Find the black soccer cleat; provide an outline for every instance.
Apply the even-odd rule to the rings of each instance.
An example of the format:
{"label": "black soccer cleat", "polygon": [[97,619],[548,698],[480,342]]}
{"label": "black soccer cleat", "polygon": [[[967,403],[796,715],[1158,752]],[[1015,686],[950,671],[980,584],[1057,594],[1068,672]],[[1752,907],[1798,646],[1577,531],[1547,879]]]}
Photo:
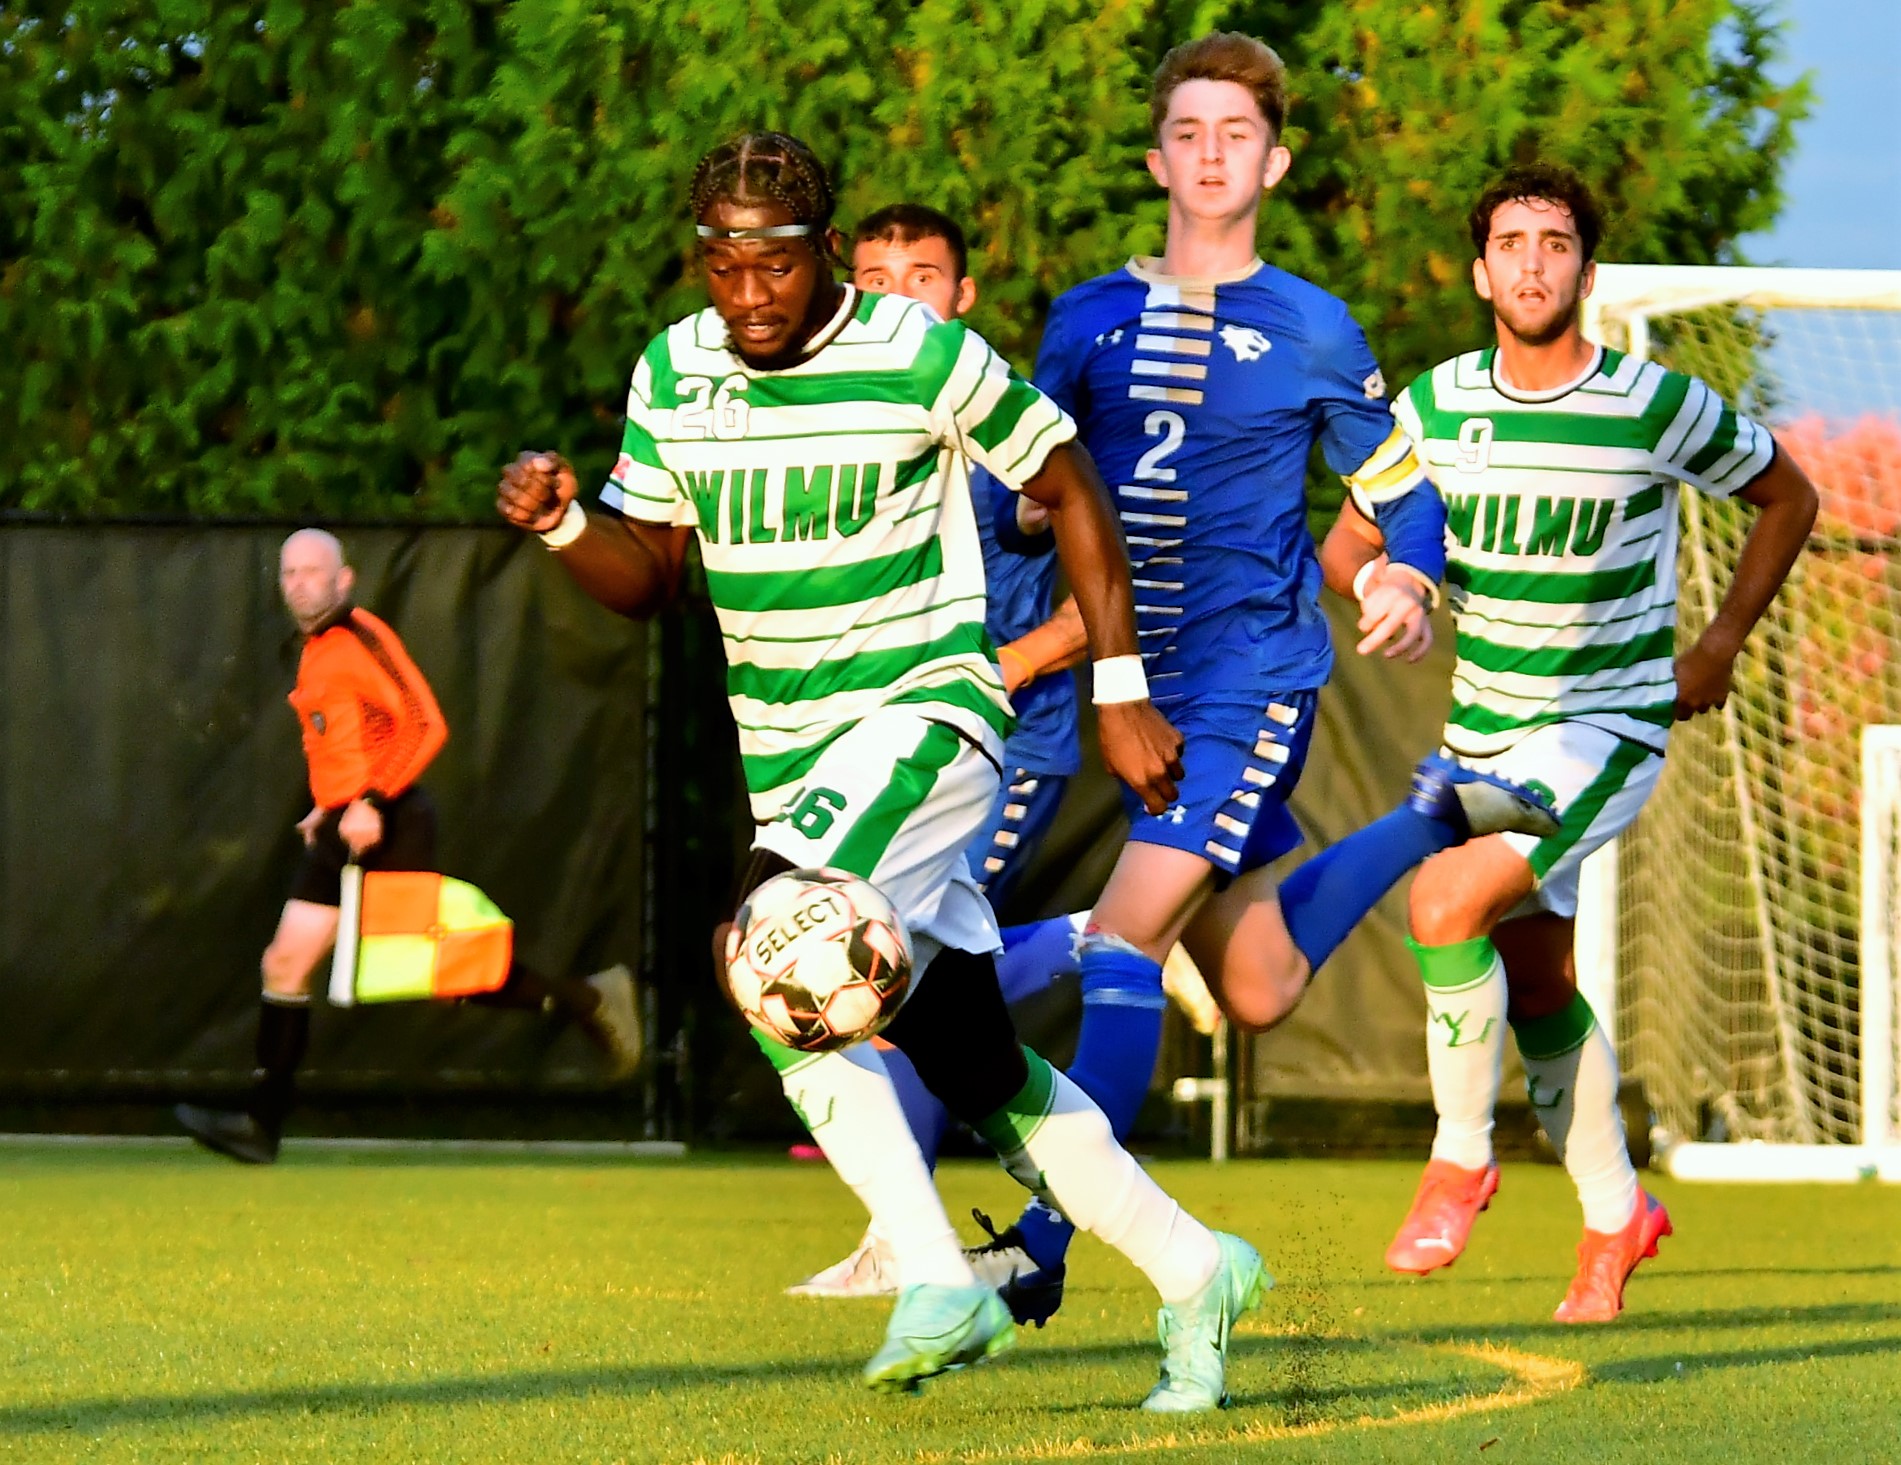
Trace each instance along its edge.
{"label": "black soccer cleat", "polygon": [[1062,1305],[1067,1265],[1063,1263],[1040,1269],[1024,1247],[1021,1231],[1015,1224],[999,1233],[985,1213],[973,1208],[972,1216],[991,1239],[976,1247],[966,1249],[966,1255],[979,1281],[994,1288],[1018,1325],[1032,1324],[1041,1329]]}
{"label": "black soccer cleat", "polygon": [[192,1104],[180,1104],[174,1107],[175,1118],[199,1145],[244,1164],[265,1165],[274,1163],[278,1156],[280,1143],[279,1134],[245,1111],[219,1110]]}

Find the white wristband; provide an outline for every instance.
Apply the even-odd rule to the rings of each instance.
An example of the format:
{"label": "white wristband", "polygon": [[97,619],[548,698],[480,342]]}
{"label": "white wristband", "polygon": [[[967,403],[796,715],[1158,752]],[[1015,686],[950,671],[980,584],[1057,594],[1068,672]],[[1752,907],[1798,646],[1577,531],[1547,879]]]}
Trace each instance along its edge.
{"label": "white wristband", "polygon": [[1356,574],[1352,583],[1352,592],[1356,601],[1363,600],[1367,584],[1374,574],[1386,565],[1386,557],[1382,555],[1366,563]]}
{"label": "white wristband", "polygon": [[1150,694],[1140,654],[1127,654],[1093,662],[1093,704],[1102,705],[1147,701]]}
{"label": "white wristband", "polygon": [[550,549],[559,550],[574,542],[584,533],[587,527],[587,515],[578,500],[570,500],[563,516],[554,528],[540,533],[539,537]]}

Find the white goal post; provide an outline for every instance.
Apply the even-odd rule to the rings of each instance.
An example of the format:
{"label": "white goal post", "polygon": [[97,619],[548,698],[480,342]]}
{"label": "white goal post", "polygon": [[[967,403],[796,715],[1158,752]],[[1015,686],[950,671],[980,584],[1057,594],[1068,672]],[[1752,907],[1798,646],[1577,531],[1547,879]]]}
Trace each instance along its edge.
{"label": "white goal post", "polygon": [[[1726,708],[1675,729],[1663,779],[1636,826],[1584,868],[1578,926],[1578,979],[1656,1115],[1653,1150],[1677,1178],[1735,1181],[1901,1179],[1901,1033],[1896,1024],[1901,868],[1901,272],[1601,265],[1584,313],[1590,339],[1693,373],[1770,428],[1816,483],[1824,506],[1808,551],[1740,660]],[[1714,614],[1752,518],[1745,508],[1683,491],[1678,569],[1681,649]]]}

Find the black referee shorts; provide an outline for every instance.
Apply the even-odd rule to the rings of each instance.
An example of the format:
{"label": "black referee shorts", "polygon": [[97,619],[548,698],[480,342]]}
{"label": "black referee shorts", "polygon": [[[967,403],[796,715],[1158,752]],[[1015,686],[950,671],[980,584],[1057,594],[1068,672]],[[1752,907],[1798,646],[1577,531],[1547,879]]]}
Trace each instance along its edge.
{"label": "black referee shorts", "polygon": [[[366,870],[438,871],[436,856],[437,817],[433,800],[418,786],[382,805],[383,840],[356,861]],[[334,907],[340,904],[341,871],[350,858],[348,848],[338,832],[342,809],[329,811],[317,827],[314,843],[307,848],[291,886],[289,898]]]}

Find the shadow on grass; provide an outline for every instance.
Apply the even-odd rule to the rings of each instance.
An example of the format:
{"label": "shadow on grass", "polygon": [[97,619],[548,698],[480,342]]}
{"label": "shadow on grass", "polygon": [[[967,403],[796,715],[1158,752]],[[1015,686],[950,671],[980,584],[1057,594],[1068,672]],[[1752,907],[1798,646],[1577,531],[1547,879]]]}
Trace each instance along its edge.
{"label": "shadow on grass", "polygon": [[[72,1433],[84,1435],[156,1425],[198,1425],[247,1417],[283,1415],[320,1419],[393,1409],[435,1409],[555,1400],[605,1392],[638,1395],[687,1389],[808,1380],[838,1383],[855,1382],[855,1361],[802,1359],[722,1365],[636,1364],[444,1377],[394,1383],[345,1382],[199,1394],[131,1396],[0,1407],[0,1438]],[[1271,1392],[1237,1395],[1237,1404],[1303,1410],[1335,1399],[1433,1398],[1430,1382],[1368,1383],[1362,1387],[1317,1383],[1315,1364],[1331,1354],[1377,1352],[1400,1339],[1234,1338],[1230,1352],[1246,1372],[1272,1368],[1287,1386]],[[1160,1356],[1152,1344],[1122,1342],[1055,1348],[1006,1355],[986,1369],[1061,1369],[1074,1366],[1126,1365],[1139,1383],[1097,1405],[1065,1405],[1049,1409],[1052,1414],[1131,1407],[1148,1387]],[[1440,1396],[1467,1391],[1459,1380],[1448,1379]]]}
{"label": "shadow on grass", "polygon": [[[1695,1281],[1724,1277],[1795,1277],[1810,1278],[1832,1276],[1860,1277],[1901,1276],[1901,1264],[1875,1264],[1862,1266],[1775,1266],[1723,1268],[1719,1267],[1671,1266],[1663,1270],[1646,1268],[1642,1274],[1645,1281]],[[1488,1285],[1507,1285],[1557,1283],[1563,1287],[1575,1272],[1569,1263],[1548,1272],[1534,1274],[1498,1275],[1466,1274],[1467,1280],[1475,1276]],[[1380,1275],[1353,1279],[1341,1285],[1374,1288],[1405,1288],[1447,1285],[1443,1280],[1428,1277]]]}
{"label": "shadow on grass", "polygon": [[1708,1371],[1878,1355],[1901,1356],[1901,1333],[1887,1336],[1712,1352],[1676,1352],[1596,1366],[1590,1372],[1595,1383],[1648,1383],[1677,1381]]}
{"label": "shadow on grass", "polygon": [[1882,1301],[1834,1303],[1808,1307],[1765,1306],[1652,1312],[1639,1304],[1605,1329],[1560,1323],[1547,1319],[1477,1325],[1463,1323],[1412,1330],[1394,1337],[1429,1343],[1454,1342],[1464,1343],[1562,1339],[1576,1340],[1636,1332],[1840,1326],[1846,1324],[1901,1323],[1901,1305]]}
{"label": "shadow on grass", "polygon": [[[1242,1366],[1230,1369],[1230,1384],[1243,1383],[1264,1370],[1270,1371],[1280,1387],[1251,1391],[1238,1388],[1233,1394],[1234,1409],[1276,1408],[1289,1423],[1324,1418],[1333,1412],[1326,1406],[1353,1403],[1356,1417],[1377,1404],[1390,1404],[1396,1412],[1490,1392],[1497,1387],[1496,1366],[1475,1364],[1493,1375],[1482,1379],[1452,1375],[1434,1378],[1413,1376],[1402,1380],[1337,1382],[1351,1356],[1386,1356],[1414,1341],[1408,1338],[1312,1336],[1263,1338],[1235,1336],[1230,1345],[1231,1359]],[[1019,1360],[1034,1365],[1053,1358],[1058,1362],[1100,1363],[1109,1349],[1040,1350]],[[1054,1415],[1079,1414],[1126,1407],[1128,1399],[1118,1396],[1091,1402],[1046,1405],[1040,1412]],[[1140,1358],[1131,1362],[1156,1364],[1154,1349],[1132,1349]]]}
{"label": "shadow on grass", "polygon": [[[443,1377],[396,1383],[347,1382],[198,1394],[131,1396],[0,1407],[0,1438],[70,1434],[89,1435],[153,1425],[198,1425],[247,1417],[283,1415],[315,1419],[368,1414],[387,1409],[446,1409],[471,1404],[517,1404],[609,1393],[641,1395],[685,1389],[810,1380],[843,1384],[855,1379],[854,1361],[802,1359],[721,1365],[639,1364]],[[1453,1327],[1363,1338],[1235,1336],[1230,1349],[1243,1377],[1270,1369],[1281,1387],[1236,1393],[1237,1407],[1277,1409],[1291,1417],[1322,1417],[1339,1403],[1429,1404],[1472,1394],[1469,1378],[1342,1382],[1334,1365],[1345,1355],[1376,1354],[1411,1345],[1476,1344],[1512,1339],[1582,1336],[1579,1329],[1555,1323],[1483,1328]],[[1592,1366],[1591,1383],[1660,1383],[1718,1370],[1901,1353],[1900,1330],[1886,1336],[1710,1351],[1684,1349]],[[1901,1324],[1901,1311],[1877,1304],[1843,1304],[1804,1310],[1730,1309],[1625,1318],[1618,1330],[1732,1328],[1884,1322]],[[1145,1381],[1158,1360],[1154,1345],[1126,1342],[1051,1348],[1005,1356],[991,1368],[1032,1369],[1125,1364]],[[1134,1392],[1091,1403],[1047,1404],[1042,1411],[1058,1416],[1133,1406]]]}

